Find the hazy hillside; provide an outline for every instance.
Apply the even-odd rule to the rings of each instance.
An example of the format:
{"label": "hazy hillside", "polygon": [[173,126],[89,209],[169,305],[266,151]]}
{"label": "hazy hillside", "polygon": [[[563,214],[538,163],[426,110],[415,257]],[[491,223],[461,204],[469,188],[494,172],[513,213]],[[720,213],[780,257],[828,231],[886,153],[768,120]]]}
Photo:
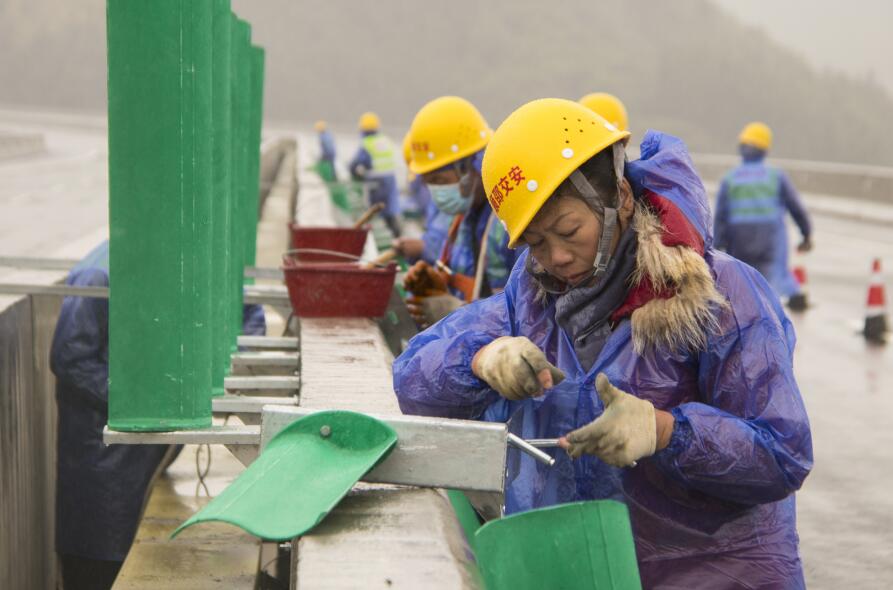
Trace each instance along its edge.
{"label": "hazy hillside", "polygon": [[[405,127],[418,107],[430,98],[447,93],[461,94],[476,102],[494,127],[519,104],[540,96],[576,97],[593,90],[607,90],[622,96],[630,109],[634,133],[652,127],[679,134],[697,151],[732,152],[737,131],[748,119],[765,119],[776,131],[778,156],[893,165],[893,101],[877,84],[813,71],[798,55],[771,42],[760,30],[743,26],[706,0],[651,2],[643,0],[580,0],[546,3],[539,0],[453,0],[447,3],[414,3],[403,0],[352,1],[314,0],[236,0],[234,8],[254,25],[255,40],[267,48],[267,117],[306,122],[323,117],[349,128],[363,109],[377,110],[394,129]],[[0,7],[0,102],[86,109],[102,108],[104,100],[104,2],[100,0],[6,0]]]}

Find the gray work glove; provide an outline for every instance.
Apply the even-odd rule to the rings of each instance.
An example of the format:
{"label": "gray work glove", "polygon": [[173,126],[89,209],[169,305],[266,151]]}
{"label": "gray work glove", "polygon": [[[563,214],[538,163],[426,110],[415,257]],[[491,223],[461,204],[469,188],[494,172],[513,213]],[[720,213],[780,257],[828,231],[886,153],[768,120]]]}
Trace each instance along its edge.
{"label": "gray work glove", "polygon": [[448,294],[443,294],[426,297],[421,299],[421,308],[424,325],[431,326],[465,304],[463,301],[452,295]]}
{"label": "gray work glove", "polygon": [[655,454],[657,439],[655,409],[651,403],[614,387],[604,373],[600,373],[596,380],[596,389],[605,409],[602,415],[592,422],[568,434],[566,438],[569,444],[567,451],[571,457],[577,458],[584,453],[594,455],[608,464],[619,467],[634,466],[637,460]]}
{"label": "gray work glove", "polygon": [[484,347],[476,354],[472,364],[474,373],[505,398],[514,401],[540,396],[548,389],[560,383],[565,377],[564,373],[547,360],[544,353],[532,342],[525,337],[516,337],[504,336],[496,339]]}

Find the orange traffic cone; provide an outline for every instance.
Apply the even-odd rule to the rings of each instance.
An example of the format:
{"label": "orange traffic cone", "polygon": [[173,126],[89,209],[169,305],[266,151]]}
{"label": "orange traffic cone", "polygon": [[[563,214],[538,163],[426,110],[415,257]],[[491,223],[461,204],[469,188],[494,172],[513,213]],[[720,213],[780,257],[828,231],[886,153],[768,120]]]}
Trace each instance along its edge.
{"label": "orange traffic cone", "polygon": [[807,274],[805,266],[802,261],[802,257],[797,257],[795,265],[792,270],[792,272],[800,288],[799,292],[788,298],[788,307],[793,311],[805,311],[808,307],[808,303],[807,294],[808,290],[807,285]]}
{"label": "orange traffic cone", "polygon": [[866,339],[875,342],[884,342],[886,333],[888,328],[886,314],[885,289],[882,276],[880,259],[874,259],[872,266],[872,274],[868,292],[865,324],[863,332]]}

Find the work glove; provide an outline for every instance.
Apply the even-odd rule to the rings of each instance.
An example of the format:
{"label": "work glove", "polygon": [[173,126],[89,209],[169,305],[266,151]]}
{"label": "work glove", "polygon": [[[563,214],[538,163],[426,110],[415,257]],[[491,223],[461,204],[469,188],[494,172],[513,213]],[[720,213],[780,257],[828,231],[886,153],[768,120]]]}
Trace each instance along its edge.
{"label": "work glove", "polygon": [[445,317],[460,307],[464,305],[463,301],[448,293],[442,293],[442,294],[423,297],[410,296],[406,302],[409,313],[420,327],[424,329],[432,325]]}
{"label": "work glove", "polygon": [[618,467],[634,466],[637,460],[655,454],[657,441],[655,409],[651,403],[614,387],[603,372],[596,377],[596,389],[604,407],[604,413],[589,424],[571,432],[565,437],[569,445],[566,452],[575,459],[584,454],[594,455],[606,463]]}
{"label": "work glove", "polygon": [[810,237],[805,237],[802,241],[797,247],[797,251],[801,253],[805,253],[811,251],[813,247]]}
{"label": "work glove", "polygon": [[525,337],[516,337],[504,336],[496,339],[478,351],[472,362],[472,369],[475,375],[484,381],[505,398],[514,401],[542,395],[544,391],[560,383],[565,377],[564,373],[548,361],[545,355],[535,344]]}
{"label": "work glove", "polygon": [[439,295],[448,293],[447,287],[448,283],[448,278],[446,273],[437,270],[432,267],[425,261],[418,261],[406,273],[403,284],[405,290],[411,293],[417,297],[425,297]]}

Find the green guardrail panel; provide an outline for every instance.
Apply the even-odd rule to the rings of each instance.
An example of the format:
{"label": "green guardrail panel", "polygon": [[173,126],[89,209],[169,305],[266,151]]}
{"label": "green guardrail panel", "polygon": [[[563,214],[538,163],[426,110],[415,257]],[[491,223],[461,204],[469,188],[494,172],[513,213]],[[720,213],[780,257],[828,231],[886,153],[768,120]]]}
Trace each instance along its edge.
{"label": "green guardrail panel", "polygon": [[217,396],[224,394],[223,380],[229,368],[231,348],[236,336],[231,329],[232,321],[234,289],[231,285],[238,279],[233,275],[234,270],[231,260],[231,184],[230,171],[232,163],[231,112],[231,32],[232,20],[229,0],[213,0],[212,87],[212,106],[213,128],[212,141],[213,169],[211,209],[213,227],[211,261],[213,289],[212,294],[212,395]]}
{"label": "green guardrail panel", "polygon": [[122,0],[107,0],[110,263],[110,309],[109,426],[117,430],[148,431],[203,427],[211,424],[211,270],[208,260],[211,254],[212,68],[212,3],[166,0],[138,3]]}
{"label": "green guardrail panel", "polygon": [[624,504],[611,500],[601,500],[560,505],[517,514],[489,522],[480,528],[475,535],[474,549],[487,590],[642,590],[628,511]]}
{"label": "green guardrail panel", "polygon": [[188,526],[202,522],[219,521],[233,524],[262,539],[284,541],[305,534],[322,521],[325,517],[363,476],[389,454],[397,442],[397,435],[390,426],[366,415],[347,411],[323,411],[298,419],[275,436],[258,458],[228,487],[199,512],[185,522],[173,533],[172,537]]}

